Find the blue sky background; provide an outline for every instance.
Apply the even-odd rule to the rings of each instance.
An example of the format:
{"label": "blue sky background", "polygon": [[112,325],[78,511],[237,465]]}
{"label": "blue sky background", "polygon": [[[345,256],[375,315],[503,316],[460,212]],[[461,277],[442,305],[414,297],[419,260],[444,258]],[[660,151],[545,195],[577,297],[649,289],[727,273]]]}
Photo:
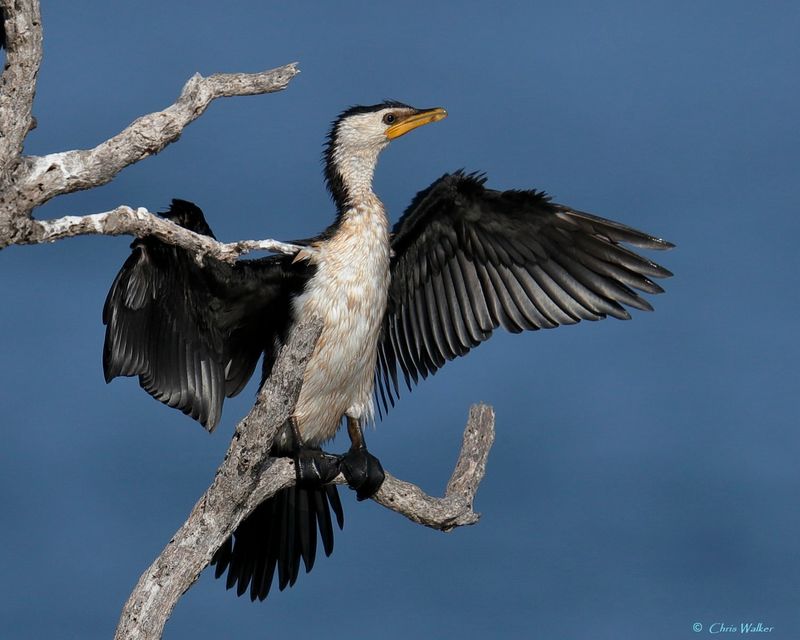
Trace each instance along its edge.
{"label": "blue sky background", "polygon": [[[470,402],[489,401],[497,411],[497,439],[475,507],[483,514],[480,524],[445,535],[419,527],[376,505],[345,497],[346,524],[333,553],[291,589],[258,604],[237,598],[207,572],[180,602],[166,628],[165,638],[312,637],[693,638],[714,623],[764,622],[779,639],[800,635],[800,577],[798,312],[800,8],[796,2],[692,2],[228,3],[204,1],[76,2],[44,4],[45,53],[34,110],[39,126],[28,138],[26,152],[36,154],[94,146],[143,114],[168,106],[194,72],[256,71],[299,60],[302,72],[282,94],[221,100],[162,153],[126,170],[109,186],[56,199],[36,213],[43,218],[106,211],[122,203],[160,210],[175,196],[197,201],[220,239],[305,237],[325,228],[334,212],[321,180],[319,152],[330,121],[343,108],[391,97],[419,106],[445,106],[451,117],[397,141],[381,158],[375,187],[396,219],[416,192],[444,173],[461,167],[486,171],[494,188],[544,188],[560,202],[622,221],[674,241],[679,248],[656,257],[676,273],[651,314],[516,336],[501,334],[417,389],[367,439],[388,470],[439,495],[451,471]],[[128,253],[128,238],[80,238],[48,246],[12,248],[0,254],[0,404],[2,408],[0,617],[4,638],[109,638],[130,590],[210,482],[236,423],[252,403],[253,386],[227,405],[221,426],[211,437],[188,418],[151,400],[132,379],[103,382],[101,309],[109,284]]]}

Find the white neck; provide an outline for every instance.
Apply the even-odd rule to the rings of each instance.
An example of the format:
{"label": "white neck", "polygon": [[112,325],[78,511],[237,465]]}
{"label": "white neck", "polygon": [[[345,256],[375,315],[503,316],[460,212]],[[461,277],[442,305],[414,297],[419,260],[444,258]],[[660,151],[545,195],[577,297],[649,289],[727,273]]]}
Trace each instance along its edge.
{"label": "white neck", "polygon": [[374,114],[365,114],[362,116],[349,118],[341,123],[336,131],[335,150],[332,157],[334,168],[341,178],[349,204],[372,195],[372,181],[379,154],[388,144],[389,140],[382,135],[376,135],[371,129],[374,125]]}
{"label": "white neck", "polygon": [[355,154],[345,149],[340,149],[334,156],[337,170],[342,179],[343,185],[350,201],[360,199],[373,193],[372,186],[374,173],[377,162],[377,157],[380,150],[371,150]]}

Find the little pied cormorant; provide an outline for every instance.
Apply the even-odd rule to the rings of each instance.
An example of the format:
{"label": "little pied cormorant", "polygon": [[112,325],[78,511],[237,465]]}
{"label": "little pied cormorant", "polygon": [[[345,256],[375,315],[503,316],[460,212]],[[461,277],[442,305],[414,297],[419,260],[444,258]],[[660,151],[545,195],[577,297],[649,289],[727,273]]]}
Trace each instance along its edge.
{"label": "little pied cormorant", "polygon": [[[394,139],[418,127],[447,117],[443,109],[416,109],[395,101],[350,109],[334,120],[324,155],[326,183],[338,210],[335,222],[318,237],[297,243],[314,249],[294,256],[277,255],[230,265],[207,258],[201,267],[187,251],[151,237],[136,240],[108,295],[103,312],[106,333],[103,360],[106,381],[118,376],[139,376],[140,385],[155,398],[186,413],[211,430],[219,423],[224,398],[235,395],[246,385],[263,353],[262,384],[270,373],[277,351],[297,319],[313,313],[323,320],[322,334],[309,361],[294,416],[277,436],[271,454],[296,458],[299,485],[282,491],[260,505],[214,555],[217,578],[228,570],[227,587],[263,600],[267,596],[277,567],[279,589],[295,583],[301,559],[309,572],[315,560],[318,528],[326,556],[333,548],[332,510],[341,529],[344,517],[335,485],[325,484],[341,470],[361,500],[376,493],[384,477],[379,461],[366,450],[361,425],[374,417],[373,392],[383,411],[398,398],[401,373],[408,388],[489,338],[499,325],[515,333],[604,318],[631,318],[623,305],[648,311],[652,308],[635,290],[656,295],[663,290],[649,278],[668,278],[670,272],[622,245],[663,250],[673,245],[635,229],[554,203],[543,192],[487,190],[484,177],[457,172],[443,176],[417,195],[391,232],[384,206],[371,189],[378,154]],[[193,231],[214,237],[199,208],[187,201],[174,200],[165,217]],[[344,457],[321,453],[320,446],[334,437],[344,416],[353,445]]]}

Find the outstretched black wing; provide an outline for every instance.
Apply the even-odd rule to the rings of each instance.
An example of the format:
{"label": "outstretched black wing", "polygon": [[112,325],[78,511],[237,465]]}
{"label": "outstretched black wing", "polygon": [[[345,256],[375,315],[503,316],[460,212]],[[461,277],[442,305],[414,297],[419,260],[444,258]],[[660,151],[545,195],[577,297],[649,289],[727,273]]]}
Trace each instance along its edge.
{"label": "outstretched black wing", "polygon": [[671,272],[624,247],[621,243],[648,249],[668,249],[674,245],[623,225],[553,203],[543,193],[532,191],[494,191],[484,187],[484,177],[459,173],[445,175],[417,196],[393,229],[390,296],[379,351],[375,382],[385,410],[399,393],[398,367],[410,389],[411,385],[489,338],[499,325],[514,333],[612,316],[622,319],[631,318],[623,305],[645,310],[653,309],[634,289],[653,294],[664,291],[649,278],[669,277]]}
{"label": "outstretched black wing", "polygon": [[[150,237],[133,242],[131,254],[114,280],[104,305],[103,318],[106,329],[103,362],[106,382],[117,376],[139,376],[140,385],[155,398],[186,413],[212,431],[219,421],[224,398],[237,394],[250,378],[261,354],[265,353],[265,371],[271,369],[276,343],[283,340],[288,326],[291,297],[301,290],[310,273],[306,264],[292,264],[290,256],[279,256],[229,265],[207,258],[202,266],[185,250]],[[191,230],[213,237],[200,209],[187,201],[174,200],[166,217]]]}

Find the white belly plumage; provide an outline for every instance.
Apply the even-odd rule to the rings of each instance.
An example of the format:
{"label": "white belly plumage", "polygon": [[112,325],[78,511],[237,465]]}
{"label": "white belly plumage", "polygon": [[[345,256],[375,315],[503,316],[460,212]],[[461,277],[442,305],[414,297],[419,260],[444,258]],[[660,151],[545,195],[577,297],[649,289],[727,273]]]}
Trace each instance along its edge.
{"label": "white belly plumage", "polygon": [[315,350],[307,365],[302,388],[294,414],[302,437],[309,445],[319,445],[334,436],[344,415],[368,422],[374,418],[373,391],[377,341],[386,307],[389,279],[389,247],[388,224],[379,202],[377,206],[351,211],[332,238],[317,245],[318,252],[313,258],[318,269],[302,295],[295,300],[294,311],[298,318],[313,313],[323,320],[323,329]]}

